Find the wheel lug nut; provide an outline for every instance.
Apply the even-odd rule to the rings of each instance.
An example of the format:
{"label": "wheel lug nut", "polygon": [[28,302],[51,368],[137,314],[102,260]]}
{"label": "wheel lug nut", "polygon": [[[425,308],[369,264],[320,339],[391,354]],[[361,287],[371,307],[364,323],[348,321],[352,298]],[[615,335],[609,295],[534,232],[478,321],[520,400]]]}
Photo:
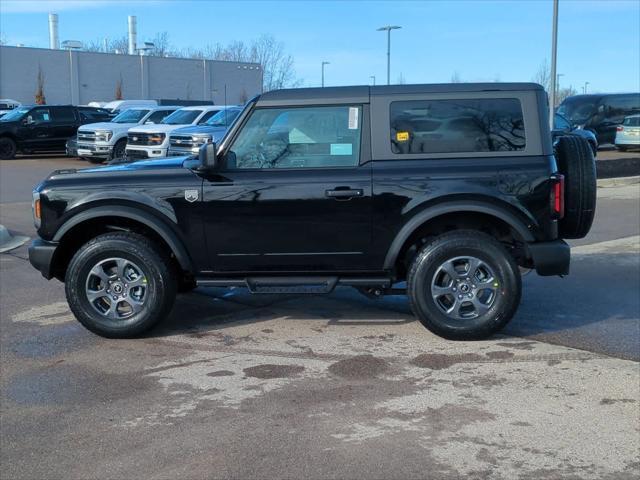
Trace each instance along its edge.
{"label": "wheel lug nut", "polygon": [[458,294],[458,298],[461,299],[463,298],[463,295],[460,294],[459,296]]}
{"label": "wheel lug nut", "polygon": [[457,290],[454,286],[452,290],[455,292],[457,291]]}

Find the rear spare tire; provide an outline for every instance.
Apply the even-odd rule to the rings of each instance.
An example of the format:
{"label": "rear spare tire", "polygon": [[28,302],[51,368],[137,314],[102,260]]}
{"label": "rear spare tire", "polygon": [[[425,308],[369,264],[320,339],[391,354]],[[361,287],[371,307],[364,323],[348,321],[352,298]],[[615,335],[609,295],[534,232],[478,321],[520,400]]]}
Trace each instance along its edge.
{"label": "rear spare tire", "polygon": [[565,177],[565,214],[559,225],[559,233],[561,238],[576,239],[585,237],[590,229],[595,215],[596,199],[596,170],[595,161],[592,150],[587,140],[574,136],[561,136],[558,141],[555,150],[558,169]]}

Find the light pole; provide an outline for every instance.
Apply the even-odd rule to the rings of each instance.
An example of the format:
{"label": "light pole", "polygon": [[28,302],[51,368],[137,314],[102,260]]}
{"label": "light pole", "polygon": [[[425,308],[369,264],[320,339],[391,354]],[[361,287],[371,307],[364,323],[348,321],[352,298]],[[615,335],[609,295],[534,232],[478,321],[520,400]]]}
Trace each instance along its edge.
{"label": "light pole", "polygon": [[550,128],[553,129],[553,125],[555,109],[556,93],[556,74],[557,52],[557,35],[558,13],[558,6],[559,0],[554,0],[553,5],[552,39],[552,48],[551,71],[551,80],[550,103],[551,103],[549,115],[549,120]]}
{"label": "light pole", "polygon": [[389,25],[382,27],[378,28],[377,31],[387,31],[387,85],[391,84],[390,83],[390,36],[391,30],[399,29],[403,27],[399,26],[394,26]]}
{"label": "light pole", "polygon": [[375,75],[371,75],[373,76],[370,76],[371,81],[372,79],[373,86],[377,85],[376,84],[376,79]]}
{"label": "light pole", "polygon": [[147,51],[152,50],[156,45],[152,42],[144,41],[144,47],[137,48],[138,53],[140,58],[141,80],[141,94],[140,96],[143,100],[145,96],[144,93],[144,57]]}
{"label": "light pole", "polygon": [[71,101],[72,104],[79,104],[79,89],[76,81],[74,80],[77,78],[74,74],[73,55],[72,51],[77,51],[83,48],[82,42],[74,40],[66,40],[62,42],[62,48],[68,50],[69,60],[69,81]]}
{"label": "light pole", "polygon": [[321,86],[324,87],[325,85],[324,77],[325,65],[327,65],[331,63],[327,61],[322,61],[321,64]]}
{"label": "light pole", "polygon": [[584,85],[583,89],[583,93],[586,94],[587,92],[587,88],[590,83],[591,82],[585,82]]}

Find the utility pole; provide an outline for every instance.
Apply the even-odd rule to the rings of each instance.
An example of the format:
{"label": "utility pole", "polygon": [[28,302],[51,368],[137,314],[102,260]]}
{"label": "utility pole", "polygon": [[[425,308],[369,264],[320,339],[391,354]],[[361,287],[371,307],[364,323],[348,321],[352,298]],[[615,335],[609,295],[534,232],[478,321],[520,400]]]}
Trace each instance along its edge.
{"label": "utility pole", "polygon": [[555,110],[556,92],[556,76],[557,54],[557,35],[558,13],[558,6],[559,0],[554,0],[553,5],[552,39],[552,48],[551,71],[551,92],[549,92],[550,98],[549,100],[550,104],[549,120],[550,128],[553,129],[553,123]]}
{"label": "utility pole", "polygon": [[325,86],[325,82],[324,78],[325,78],[324,72],[325,70],[325,65],[327,65],[331,63],[327,61],[322,61],[321,64],[321,86],[323,87]]}
{"label": "utility pole", "polygon": [[376,79],[375,75],[371,75],[373,76],[370,76],[371,81],[372,79],[373,85],[374,87],[376,84]]}
{"label": "utility pole", "polygon": [[387,31],[387,85],[390,85],[390,38],[391,30],[399,29],[403,27],[399,26],[394,26],[389,25],[382,27],[378,28],[377,31]]}

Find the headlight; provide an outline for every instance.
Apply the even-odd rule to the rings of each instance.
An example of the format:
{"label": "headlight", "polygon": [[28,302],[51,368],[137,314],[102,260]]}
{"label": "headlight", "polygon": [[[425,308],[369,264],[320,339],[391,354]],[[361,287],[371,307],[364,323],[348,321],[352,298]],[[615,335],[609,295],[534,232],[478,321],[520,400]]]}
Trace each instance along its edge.
{"label": "headlight", "polygon": [[96,131],[95,135],[96,141],[101,141],[108,142],[111,138],[114,132],[110,131]]}
{"label": "headlight", "polygon": [[41,226],[41,210],[40,193],[34,190],[32,193],[32,211],[34,220],[34,224],[37,230]]}
{"label": "headlight", "polygon": [[164,133],[161,133],[157,134],[152,134],[148,136],[148,144],[151,145],[159,145],[163,143],[165,139],[166,135]]}
{"label": "headlight", "polygon": [[194,146],[200,146],[207,143],[211,143],[212,139],[212,137],[208,135],[204,136],[192,136],[192,141]]}

